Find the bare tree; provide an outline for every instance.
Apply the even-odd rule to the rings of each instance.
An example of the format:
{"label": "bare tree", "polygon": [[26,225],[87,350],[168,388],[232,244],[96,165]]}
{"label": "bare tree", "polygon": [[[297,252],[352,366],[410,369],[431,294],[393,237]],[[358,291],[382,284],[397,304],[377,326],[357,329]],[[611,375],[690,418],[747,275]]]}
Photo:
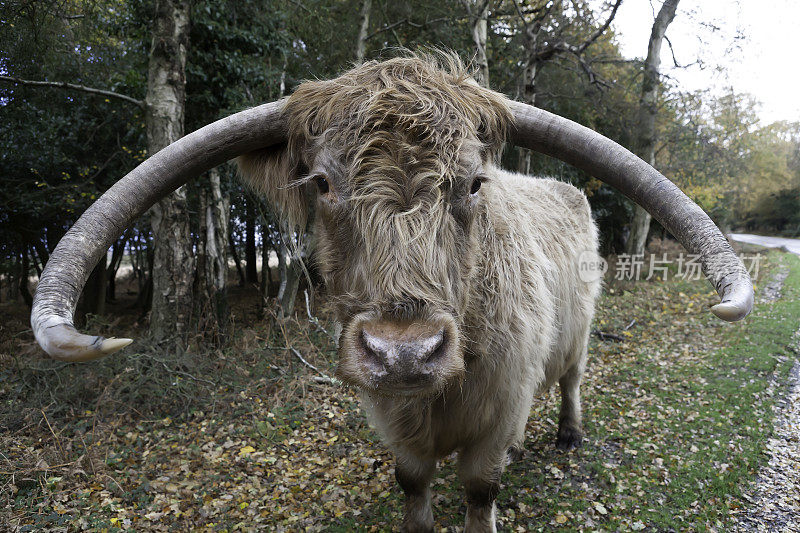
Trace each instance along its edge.
{"label": "bare tree", "polygon": [[[186,187],[182,186],[153,206],[150,211],[150,216],[154,242],[153,295],[150,330],[154,340],[179,342],[187,332],[193,309],[192,288],[195,265],[187,206]],[[149,59],[146,110],[147,149],[151,155],[182,137],[184,133],[185,70],[189,33],[189,0],[156,0],[152,40]]]}
{"label": "bare tree", "polygon": [[[655,165],[655,121],[657,112],[659,81],[659,73],[661,49],[667,28],[675,16],[679,0],[665,0],[655,19],[649,40],[647,57],[644,63],[642,89],[639,104],[636,133],[634,143],[634,152],[651,165]],[[651,219],[650,214],[636,204],[630,232],[626,245],[626,253],[631,254],[640,254],[644,252]]]}
{"label": "bare tree", "polygon": [[472,36],[472,41],[475,45],[475,62],[478,66],[478,70],[475,74],[475,81],[485,87],[489,87],[489,58],[486,52],[486,42],[489,36],[489,9],[492,3],[492,0],[460,0],[466,10]]}
{"label": "bare tree", "polygon": [[[609,27],[615,16],[623,0],[615,0],[607,18],[594,32],[581,42],[573,43],[563,36],[563,30],[547,39],[543,32],[553,13],[564,0],[547,0],[524,10],[517,0],[513,0],[516,11],[523,25],[526,55],[521,83],[521,101],[536,106],[536,81],[542,65],[561,55],[570,54],[577,60],[592,82],[596,82],[596,76],[584,57],[585,53]],[[526,173],[530,172],[530,150],[521,150],[518,167],[519,172]]]}
{"label": "bare tree", "polygon": [[475,47],[475,60],[478,68],[475,76],[478,83],[485,87],[489,87],[489,71],[487,50],[488,30],[488,17],[491,4],[491,0],[461,0],[468,14],[471,30],[472,37]]}

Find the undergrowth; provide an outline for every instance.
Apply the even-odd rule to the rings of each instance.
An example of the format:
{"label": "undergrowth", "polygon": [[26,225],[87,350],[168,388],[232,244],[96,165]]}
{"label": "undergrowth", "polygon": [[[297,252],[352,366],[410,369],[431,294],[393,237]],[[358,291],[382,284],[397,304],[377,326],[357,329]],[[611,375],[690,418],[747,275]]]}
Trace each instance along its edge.
{"label": "undergrowth", "polygon": [[[392,458],[363,417],[354,391],[330,385],[320,374],[332,375],[336,351],[325,329],[330,323],[309,324],[302,309],[295,321],[256,320],[252,302],[245,302],[228,348],[167,354],[141,340],[123,355],[87,364],[63,364],[42,359],[27,332],[24,311],[14,315],[0,336],[4,352],[0,388],[0,523],[19,530],[66,529],[231,531],[237,529],[348,531],[355,529],[390,531],[399,523],[403,500],[393,478]],[[608,282],[593,328],[616,336],[619,342],[593,336],[583,393],[586,439],[583,448],[565,454],[554,449],[558,402],[556,389],[534,402],[527,428],[525,457],[508,467],[498,501],[499,526],[506,531],[646,530],[706,531],[727,529],[745,504],[742,494],[765,460],[763,449],[772,427],[772,406],[787,372],[796,356],[789,344],[800,317],[800,259],[772,252],[762,280],[781,267],[790,271],[778,301],[758,305],[752,316],[740,324],[722,324],[707,312],[716,297],[705,281]],[[464,504],[452,457],[443,461],[434,482],[434,511],[438,527],[453,530],[463,526]],[[96,322],[90,326],[107,333],[121,325]],[[296,354],[317,368],[312,371]]]}

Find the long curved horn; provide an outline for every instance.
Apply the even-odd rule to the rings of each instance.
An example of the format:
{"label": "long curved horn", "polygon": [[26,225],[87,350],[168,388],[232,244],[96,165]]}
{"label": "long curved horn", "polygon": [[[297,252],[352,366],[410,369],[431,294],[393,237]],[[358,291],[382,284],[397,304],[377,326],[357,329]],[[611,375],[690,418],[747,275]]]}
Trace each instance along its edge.
{"label": "long curved horn", "polygon": [[538,108],[518,102],[509,102],[514,118],[510,141],[515,144],[557,158],[579,168],[613,186],[644,208],[670,232],[691,253],[699,256],[705,274],[721,298],[721,302],[712,307],[712,312],[724,321],[736,321],[745,318],[752,309],[754,298],[753,286],[747,271],[724,236],[703,210],[684,194],[677,186],[648,164],[615,142],[586,127]]}
{"label": "long curved horn", "polygon": [[184,137],[150,157],[114,185],[85,212],[61,240],[47,262],[35,294],[31,315],[31,324],[38,343],[52,357],[66,361],[88,361],[116,351],[130,344],[131,340],[84,335],[75,330],[73,316],[77,301],[91,271],[109,247],[133,221],[158,201],[191,179],[216,166],[241,154],[284,141],[287,127],[283,112],[284,100],[239,112],[204,127]]}

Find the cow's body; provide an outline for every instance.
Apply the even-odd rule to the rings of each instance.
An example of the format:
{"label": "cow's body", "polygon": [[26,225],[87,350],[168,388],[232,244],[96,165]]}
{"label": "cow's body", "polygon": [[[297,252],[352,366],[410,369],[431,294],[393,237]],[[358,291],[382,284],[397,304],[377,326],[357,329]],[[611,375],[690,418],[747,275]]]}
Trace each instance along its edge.
{"label": "cow's body", "polygon": [[332,81],[303,83],[287,102],[288,145],[254,153],[239,159],[244,176],[301,226],[307,219],[305,193],[315,193],[315,257],[337,320],[342,324],[337,375],[361,391],[366,411],[398,458],[396,477],[407,497],[404,530],[429,531],[433,526],[429,488],[438,458],[459,451],[459,474],[467,490],[467,531],[494,531],[494,502],[509,449],[520,448],[532,397],[559,381],[563,398],[557,445],[567,448],[581,442],[579,386],[586,358],[586,343],[600,280],[581,281],[580,262],[597,254],[597,234],[585,196],[573,186],[551,179],[540,179],[508,173],[495,167],[510,116],[505,98],[478,86],[455,60],[446,71],[428,60],[409,58],[361,65]]}
{"label": "cow's body", "polygon": [[[464,381],[435,398],[386,397],[364,393],[363,401],[372,421],[405,467],[427,478],[434,462],[456,450],[460,451],[459,472],[469,491],[472,482],[498,481],[509,449],[520,448],[532,398],[561,380],[563,403],[559,442],[566,447],[580,440],[580,409],[578,388],[585,363],[588,334],[600,281],[583,282],[578,275],[582,253],[597,251],[597,232],[584,194],[570,185],[550,179],[537,179],[497,170],[484,187],[484,201],[475,231],[482,252],[473,270],[468,308],[463,328],[469,338],[465,346],[466,372]],[[424,522],[430,510],[423,505],[417,516]],[[471,497],[479,499],[485,495],[475,494]]]}

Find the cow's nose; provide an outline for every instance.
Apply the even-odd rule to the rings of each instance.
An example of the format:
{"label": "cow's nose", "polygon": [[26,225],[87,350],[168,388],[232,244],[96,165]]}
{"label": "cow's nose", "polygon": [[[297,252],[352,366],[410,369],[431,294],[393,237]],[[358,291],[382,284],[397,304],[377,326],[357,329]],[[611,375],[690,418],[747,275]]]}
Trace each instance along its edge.
{"label": "cow's nose", "polygon": [[345,381],[380,394],[395,395],[415,395],[439,392],[441,387],[464,374],[464,359],[459,349],[459,332],[451,316],[441,314],[428,319],[402,320],[391,318],[358,318],[344,328],[336,374]]}
{"label": "cow's nose", "polygon": [[421,366],[434,360],[443,346],[445,338],[443,327],[433,334],[419,334],[412,336],[401,336],[379,335],[371,333],[365,327],[362,331],[363,346],[366,353],[373,363],[379,364],[390,370],[412,373],[420,370]]}

